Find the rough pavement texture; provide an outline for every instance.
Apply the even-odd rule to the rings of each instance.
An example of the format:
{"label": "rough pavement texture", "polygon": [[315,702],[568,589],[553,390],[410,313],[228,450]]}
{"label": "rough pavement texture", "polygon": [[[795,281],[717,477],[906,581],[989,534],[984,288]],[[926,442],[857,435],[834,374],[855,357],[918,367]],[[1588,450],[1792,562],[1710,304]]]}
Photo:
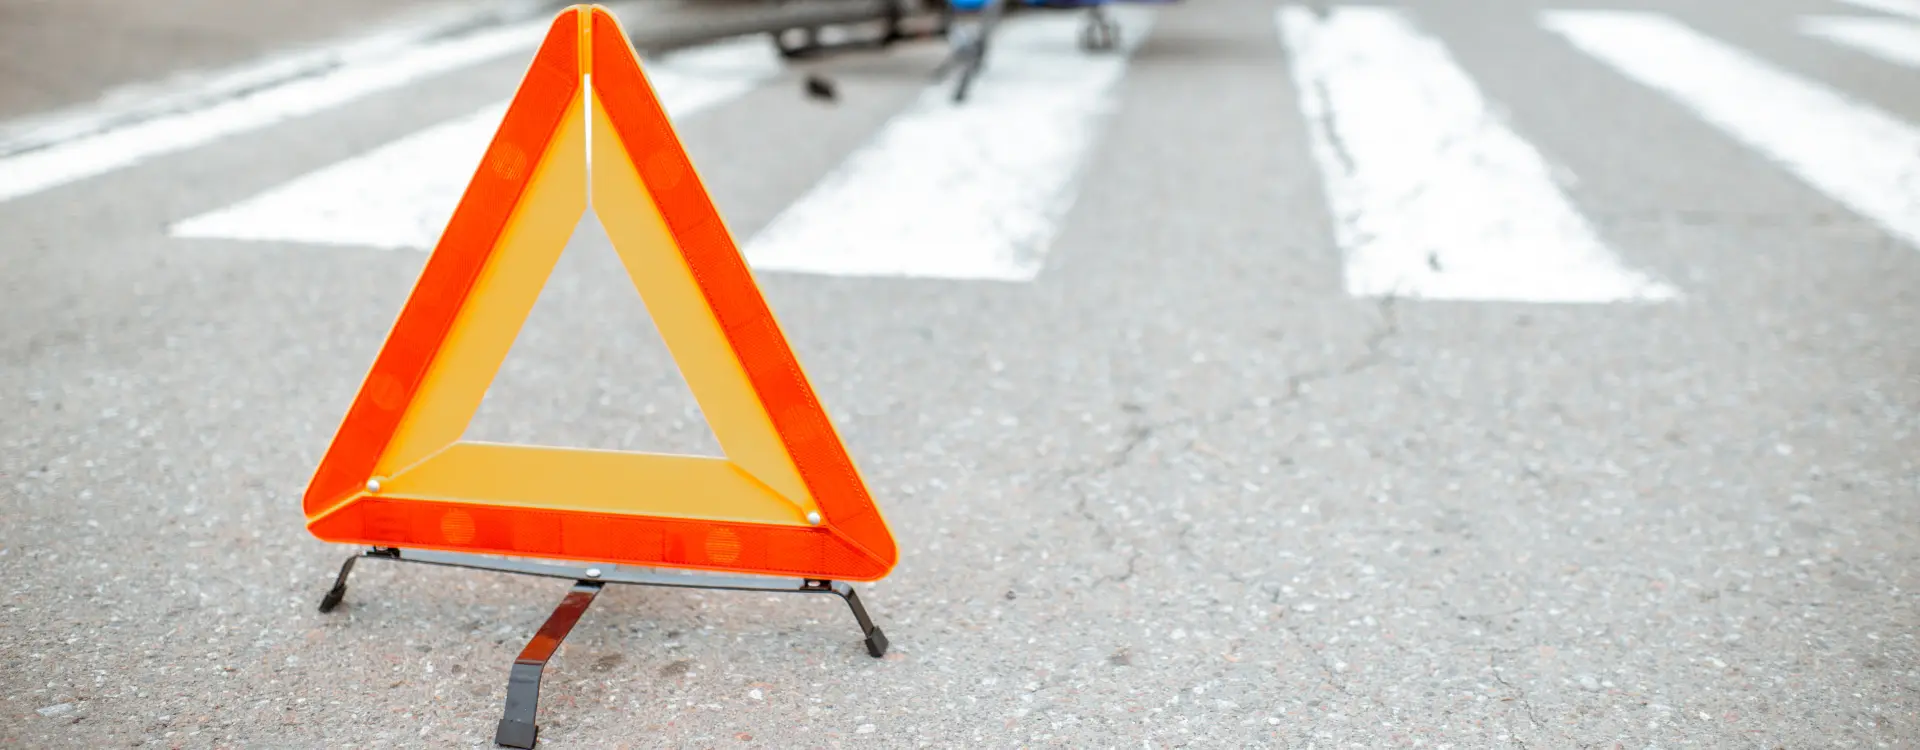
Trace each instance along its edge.
{"label": "rough pavement texture", "polygon": [[108,2],[104,0],[0,0],[0,117],[15,117],[88,102],[107,94],[134,95],[136,90],[165,85],[169,78],[199,73],[342,35],[370,30],[396,21],[461,11],[460,6],[500,5],[499,0],[331,0],[321,3],[292,0],[172,0],[156,3]]}
{"label": "rough pavement texture", "polygon": [[[892,578],[859,589],[895,646],[885,660],[866,657],[845,609],[829,598],[610,588],[548,667],[540,719],[545,748],[692,746],[1905,747],[1920,739],[1914,343],[1919,256],[1694,119],[1545,37],[1518,3],[1420,12],[1519,127],[1579,177],[1572,194],[1629,262],[1684,285],[1686,300],[1659,306],[1539,306],[1349,299],[1267,4],[1235,1],[1170,9],[1145,44],[1044,274],[1032,285],[762,276],[762,283],[898,534],[904,559]],[[0,206],[0,474],[0,745],[27,747],[487,747],[511,660],[566,589],[561,581],[364,562],[340,610],[314,611],[346,549],[313,541],[300,527],[299,495],[424,258],[418,254],[166,239],[163,227],[501,96],[519,70],[504,63]],[[711,451],[712,440],[596,226],[583,225],[476,422],[471,437],[616,448]],[[754,232],[916,93],[932,55],[908,52],[819,63],[841,86],[838,108],[805,100],[798,73],[681,127],[736,235]],[[1749,18],[1692,6],[1674,12],[1738,43]]]}

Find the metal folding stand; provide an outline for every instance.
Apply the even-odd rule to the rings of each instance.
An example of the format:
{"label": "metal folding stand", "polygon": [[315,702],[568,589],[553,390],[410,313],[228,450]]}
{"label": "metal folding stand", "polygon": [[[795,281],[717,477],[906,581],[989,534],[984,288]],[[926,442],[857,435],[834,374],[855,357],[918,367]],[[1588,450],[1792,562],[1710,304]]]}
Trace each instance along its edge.
{"label": "metal folding stand", "polygon": [[533,748],[537,739],[536,713],[541,679],[545,665],[606,584],[837,595],[848,604],[861,629],[868,653],[875,658],[885,656],[889,643],[881,629],[874,624],[852,587],[845,582],[817,579],[674,572],[616,567],[581,566],[433,551],[375,547],[346,559],[331,590],[323,597],[318,611],[330,612],[343,600],[348,579],[357,561],[364,558],[430,564],[573,580],[575,584],[519,655],[511,669],[503,716],[496,730],[495,744],[517,748]]}

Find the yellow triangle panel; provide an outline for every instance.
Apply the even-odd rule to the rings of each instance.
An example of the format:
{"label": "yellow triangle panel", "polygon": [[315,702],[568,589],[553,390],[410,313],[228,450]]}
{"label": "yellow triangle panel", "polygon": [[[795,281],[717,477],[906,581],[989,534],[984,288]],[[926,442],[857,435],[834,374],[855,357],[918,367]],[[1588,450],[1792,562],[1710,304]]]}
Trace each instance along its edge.
{"label": "yellow triangle panel", "polygon": [[[573,6],[556,18],[467,189],[308,488],[303,504],[310,533],[333,542],[859,581],[885,577],[898,559],[894,540],[676,135],[615,18],[598,6]],[[589,206],[590,201],[724,450],[725,458],[494,444],[460,440],[573,231]]]}

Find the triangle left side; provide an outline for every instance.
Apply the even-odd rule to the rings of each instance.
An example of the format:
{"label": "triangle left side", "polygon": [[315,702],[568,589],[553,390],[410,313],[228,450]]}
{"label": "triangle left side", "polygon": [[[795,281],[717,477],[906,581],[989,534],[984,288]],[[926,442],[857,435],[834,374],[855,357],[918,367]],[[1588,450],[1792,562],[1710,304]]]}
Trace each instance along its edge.
{"label": "triangle left side", "polygon": [[578,42],[581,9],[570,8],[557,15],[514,96],[500,126],[313,477],[302,502],[308,525],[318,535],[315,522],[366,495],[369,481],[399,473],[453,444],[465,431],[587,205],[585,119]]}

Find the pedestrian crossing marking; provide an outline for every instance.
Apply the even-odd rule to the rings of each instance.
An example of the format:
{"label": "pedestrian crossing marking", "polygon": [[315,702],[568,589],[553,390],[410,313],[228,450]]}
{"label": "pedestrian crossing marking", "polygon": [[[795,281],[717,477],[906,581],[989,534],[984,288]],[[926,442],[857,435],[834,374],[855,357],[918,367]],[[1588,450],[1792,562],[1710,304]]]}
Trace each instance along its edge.
{"label": "pedestrian crossing marking", "polygon": [[520,23],[420,45],[390,59],[346,64],[320,74],[248,91],[244,94],[173,114],[140,121],[0,159],[0,203],[128,167],[153,159],[318,113],[375,93],[405,86],[423,78],[480,63],[537,43],[544,25],[539,23]]}
{"label": "pedestrian crossing marking", "polygon": [[[424,130],[304,176],[239,203],[175,223],[171,233],[177,237],[358,246],[425,251],[433,247],[466,186],[469,174],[465,166],[477,162],[506,111],[504,102]],[[753,37],[668,55],[647,69],[659,98],[674,117],[683,119],[744,94],[776,76],[783,69],[771,47],[764,40]]]}
{"label": "pedestrian crossing marking", "polygon": [[[1319,15],[1297,6],[1278,9],[1275,19],[1283,44],[1276,75],[1291,75],[1343,258],[1344,290],[1355,296],[1556,303],[1670,300],[1679,289],[1621,261],[1559,183],[1552,160],[1502,119],[1438,38],[1418,28],[1404,12],[1382,7],[1340,6]],[[1135,46],[1151,32],[1152,9],[1121,8],[1129,32],[1119,55],[1089,55],[1073,47],[1075,18],[1063,13],[1007,23],[974,99],[956,107],[945,84],[934,85],[747,243],[744,253],[757,270],[849,276],[1031,281],[1043,271],[1050,243],[1075,201],[1085,163],[1101,137]],[[1903,239],[1920,244],[1915,128],[1813,81],[1804,80],[1653,13],[1568,11],[1543,14],[1540,25],[1637,82],[1668,94],[1712,124]],[[470,162],[483,150],[503,107],[494,106],[426,129],[170,227],[180,237],[425,250],[433,245],[462,188],[464,176],[443,166]],[[650,67],[663,102],[681,119],[764,85],[783,70],[765,40],[754,36],[677,53]],[[1800,19],[1801,32],[1903,65],[1920,67],[1920,25],[1897,18],[1817,16]]]}
{"label": "pedestrian crossing marking", "polygon": [[1841,1],[1862,8],[1905,17],[1920,20],[1920,0],[1839,0]]}
{"label": "pedestrian crossing marking", "polygon": [[1304,7],[1288,6],[1276,11],[1312,146],[1334,217],[1335,236],[1345,252],[1345,289],[1355,296],[1391,296],[1423,299],[1583,303],[1664,300],[1677,296],[1675,288],[1624,266],[1555,183],[1545,157],[1495,116],[1477,88],[1439,41],[1416,29],[1399,10],[1342,6],[1321,17]]}
{"label": "pedestrian crossing marking", "polygon": [[1123,6],[1112,13],[1127,31],[1115,53],[1089,54],[1074,45],[1080,19],[1061,13],[1004,24],[994,37],[988,61],[964,105],[950,102],[951,83],[931,84],[919,99],[754,237],[743,251],[756,269],[844,276],[916,277],[1024,282],[1037,278],[1060,220],[1072,206],[1078,175],[1114,108],[1114,92],[1138,40],[1149,34],[1153,10]]}
{"label": "pedestrian crossing marking", "polygon": [[1875,108],[1765,62],[1659,14],[1622,11],[1562,11],[1545,13],[1542,25],[1566,37],[1573,45],[1633,80],[1665,94],[1711,124],[1775,161],[1810,185],[1911,244],[1920,247],[1920,130]]}
{"label": "pedestrian crossing marking", "polygon": [[1800,19],[1800,28],[1805,33],[1847,46],[1886,61],[1911,68],[1920,69],[1920,23],[1880,18],[1821,16]]}

